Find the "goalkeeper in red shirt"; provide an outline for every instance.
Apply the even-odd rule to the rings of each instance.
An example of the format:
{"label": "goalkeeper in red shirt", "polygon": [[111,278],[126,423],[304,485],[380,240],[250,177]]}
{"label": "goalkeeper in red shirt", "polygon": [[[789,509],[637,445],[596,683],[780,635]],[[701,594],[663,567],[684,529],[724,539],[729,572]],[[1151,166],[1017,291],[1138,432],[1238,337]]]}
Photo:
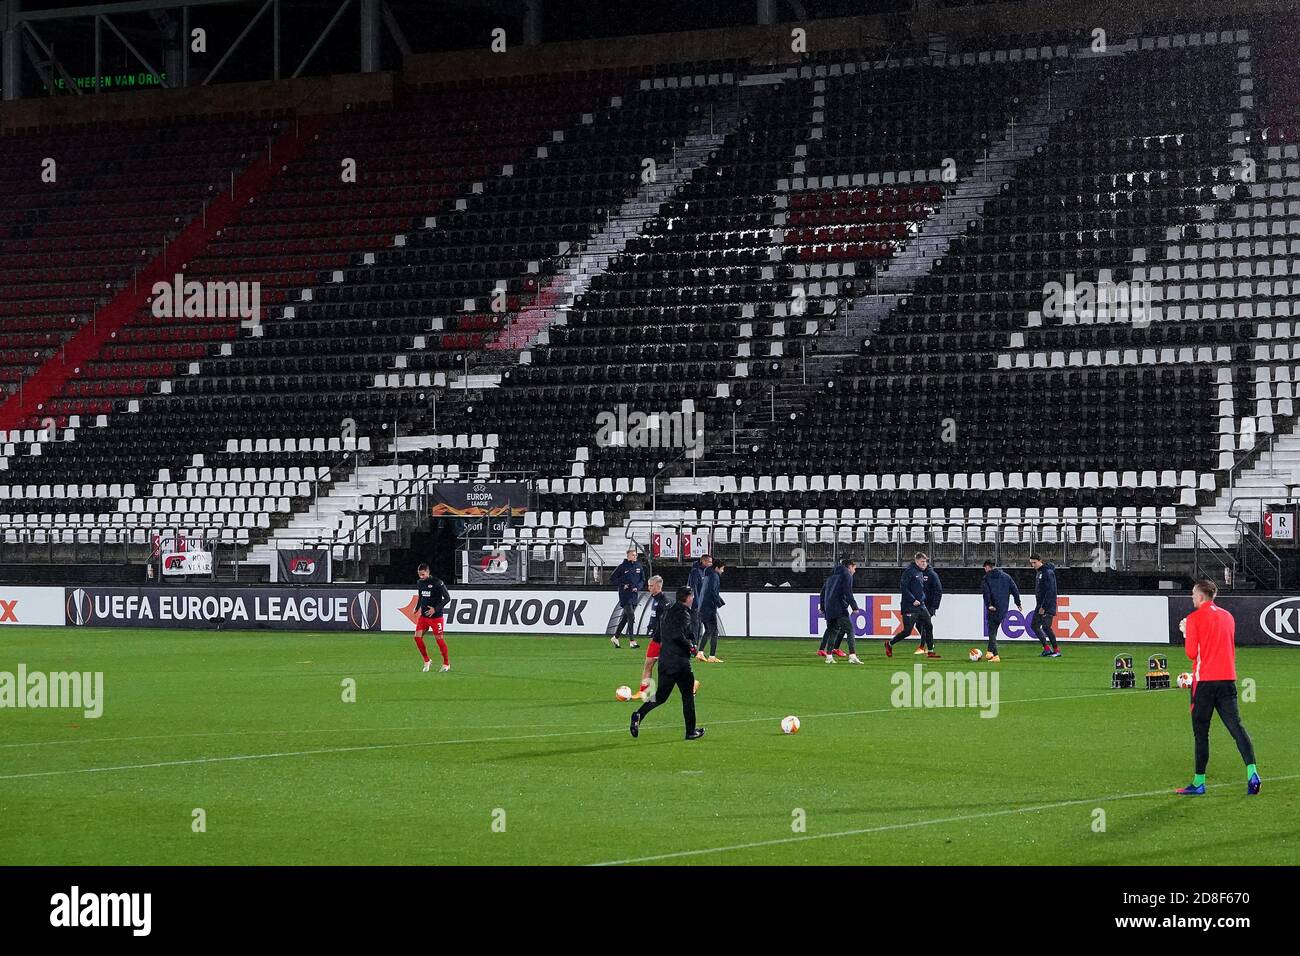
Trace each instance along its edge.
{"label": "goalkeeper in red shirt", "polygon": [[1203,795],[1206,791],[1205,780],[1209,757],[1209,730],[1215,711],[1235,741],[1246,767],[1248,781],[1247,794],[1259,794],[1261,786],[1252,740],[1240,720],[1237,699],[1235,660],[1235,621],[1230,613],[1213,602],[1218,589],[1212,581],[1202,580],[1196,583],[1192,592],[1194,610],[1182,623],[1187,657],[1194,662],[1191,690],[1191,713],[1195,747],[1195,774],[1191,784],[1178,790],[1182,795]]}

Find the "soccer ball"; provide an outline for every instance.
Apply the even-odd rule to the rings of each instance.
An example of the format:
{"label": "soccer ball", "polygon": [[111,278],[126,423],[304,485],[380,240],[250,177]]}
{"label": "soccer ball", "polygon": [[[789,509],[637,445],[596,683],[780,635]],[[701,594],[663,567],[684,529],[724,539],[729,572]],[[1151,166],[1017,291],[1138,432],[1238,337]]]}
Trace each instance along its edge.
{"label": "soccer ball", "polygon": [[977,662],[983,657],[981,650],[977,648],[972,648],[969,652],[968,657],[971,662]]}
{"label": "soccer ball", "polygon": [[798,716],[791,715],[784,717],[781,721],[781,728],[784,734],[798,734],[801,725]]}
{"label": "soccer ball", "polygon": [[1178,675],[1177,682],[1177,686],[1180,688],[1190,688],[1193,682],[1193,675],[1185,672]]}
{"label": "soccer ball", "polygon": [[625,702],[630,700],[632,696],[632,691],[630,687],[626,685],[623,685],[616,688],[615,693],[616,699],[619,701]]}

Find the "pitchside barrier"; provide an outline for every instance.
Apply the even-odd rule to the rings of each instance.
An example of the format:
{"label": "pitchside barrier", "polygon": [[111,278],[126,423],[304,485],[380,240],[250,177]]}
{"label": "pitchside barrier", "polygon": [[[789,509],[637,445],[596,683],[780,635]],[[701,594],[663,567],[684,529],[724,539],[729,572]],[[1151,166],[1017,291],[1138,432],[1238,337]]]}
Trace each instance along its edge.
{"label": "pitchside barrier", "polygon": [[206,629],[221,627],[239,630],[321,630],[360,631],[377,630],[380,622],[379,590],[359,588],[217,587],[90,586],[46,590],[59,592],[64,622],[69,626],[183,628]]}
{"label": "pitchside barrier", "polygon": [[[1300,597],[1281,594],[1253,595],[1220,595],[1216,602],[1232,613],[1236,621],[1236,641],[1238,645],[1266,645],[1300,647]],[[1190,596],[1177,596],[1169,599],[1170,642],[1182,642],[1178,624],[1193,610]]]}
{"label": "pitchside barrier", "polygon": [[[410,632],[416,615],[415,589],[344,587],[167,587],[153,586],[15,587],[0,585],[0,627],[25,625],[309,631],[324,630]],[[452,633],[605,635],[612,633],[619,616],[615,593],[607,589],[454,589],[446,627]],[[1182,641],[1177,624],[1192,610],[1189,596],[1089,594],[1072,593],[1060,596],[1054,630],[1064,644],[1168,644]],[[817,593],[783,590],[725,593],[719,616],[719,634],[732,637],[817,639],[824,630]],[[1300,595],[1221,595],[1220,604],[1235,614],[1238,644],[1300,647]],[[936,639],[981,644],[985,639],[984,609],[979,594],[947,593],[935,621]],[[864,640],[884,639],[896,632],[899,622],[899,596],[895,593],[857,593],[858,610],[850,618],[855,635]],[[1030,598],[1019,613],[1013,606],[1001,625],[1000,642],[1034,642],[1026,626],[1035,606]],[[638,631],[644,634],[649,599],[643,594],[636,615]]]}

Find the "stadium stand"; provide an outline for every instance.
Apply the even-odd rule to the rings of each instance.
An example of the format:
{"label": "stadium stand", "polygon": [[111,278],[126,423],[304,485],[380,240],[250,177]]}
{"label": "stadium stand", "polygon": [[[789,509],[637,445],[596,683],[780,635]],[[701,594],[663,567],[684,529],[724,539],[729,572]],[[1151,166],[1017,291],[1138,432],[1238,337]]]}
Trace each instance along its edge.
{"label": "stadium stand", "polygon": [[[281,546],[327,541],[339,556],[378,562],[419,526],[426,482],[451,475],[534,479],[537,508],[502,540],[585,575],[661,525],[706,536],[717,552],[749,565],[781,565],[794,547],[822,563],[848,551],[888,564],[915,544],[952,566],[1048,546],[1079,562],[1165,565],[1167,551],[1259,539],[1250,518],[1300,484],[1293,403],[1300,376],[1300,189],[1293,19],[1149,24],[1097,50],[1066,32],[954,37],[939,51],[923,43],[824,50],[792,64],[739,59],[485,79],[403,90],[394,100],[327,115],[226,116],[162,125],[8,133],[0,179],[18,200],[0,211],[0,384],[9,396],[0,411],[0,547],[38,561],[61,545],[98,544],[138,559],[162,532],[214,538],[231,547],[229,567],[256,578]],[[199,283],[258,283],[260,315],[157,316],[151,280],[178,272]],[[597,434],[601,416],[621,409],[663,414],[676,442]],[[23,171],[49,152],[74,156],[47,193]],[[1120,290],[1124,305],[1096,307],[1095,289]]]}

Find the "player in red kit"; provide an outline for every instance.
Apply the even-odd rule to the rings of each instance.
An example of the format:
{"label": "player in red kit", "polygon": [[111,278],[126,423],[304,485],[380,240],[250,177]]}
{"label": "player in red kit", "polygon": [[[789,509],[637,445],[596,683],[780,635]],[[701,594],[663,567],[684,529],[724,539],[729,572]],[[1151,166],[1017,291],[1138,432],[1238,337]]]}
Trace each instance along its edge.
{"label": "player in red kit", "polygon": [[423,671],[428,672],[432,666],[423,637],[425,631],[432,630],[443,661],[441,672],[450,672],[448,648],[443,637],[444,621],[444,612],[451,599],[448,589],[440,579],[431,575],[428,564],[421,564],[418,568],[418,615],[414,637],[415,642],[424,660]]}
{"label": "player in red kit", "polygon": [[1209,731],[1213,715],[1217,711],[1224,725],[1235,741],[1246,767],[1248,795],[1259,794],[1261,785],[1252,740],[1240,721],[1237,700],[1235,661],[1235,621],[1229,612],[1214,603],[1218,587],[1210,580],[1197,581],[1191,593],[1195,610],[1182,622],[1186,654],[1194,664],[1191,689],[1191,713],[1195,747],[1195,774],[1191,784],[1178,790],[1182,795],[1203,795],[1206,791],[1205,782],[1209,756]]}

